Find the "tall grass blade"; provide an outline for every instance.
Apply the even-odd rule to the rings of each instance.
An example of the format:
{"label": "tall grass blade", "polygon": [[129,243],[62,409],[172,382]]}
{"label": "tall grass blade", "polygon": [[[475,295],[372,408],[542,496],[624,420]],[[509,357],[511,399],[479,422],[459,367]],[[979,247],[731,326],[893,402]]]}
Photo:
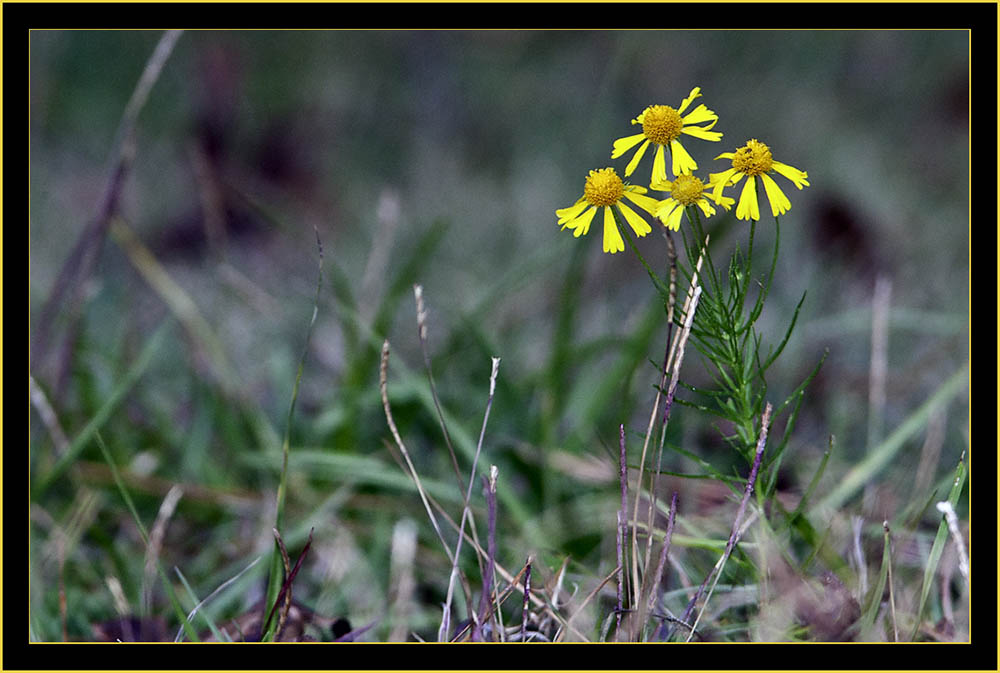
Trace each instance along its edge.
{"label": "tall grass blade", "polygon": [[887,526],[884,530],[884,546],[881,567],[877,582],[870,595],[870,599],[859,623],[860,627],[859,633],[862,638],[866,638],[866,635],[872,627],[880,609],[888,573],[890,561],[890,542]]}
{"label": "tall grass blade", "polygon": [[38,501],[47,489],[76,459],[82,450],[110,417],[145,372],[155,354],[160,350],[163,341],[173,323],[171,320],[165,320],[149,339],[132,366],[101,407],[71,444],[68,449],[32,489],[32,499]]}
{"label": "tall grass blade", "polygon": [[[191,601],[196,607],[203,604],[205,601],[199,601],[197,596],[184,575],[179,568],[175,567],[174,570],[186,590]],[[217,642],[223,642],[224,638],[221,632],[219,632],[214,620],[207,616],[205,618],[210,630]],[[189,614],[188,621],[192,618],[194,610]]]}
{"label": "tall grass blade", "polygon": [[933,412],[939,407],[949,402],[966,384],[968,373],[964,366],[938,388],[932,396],[903,422],[894,432],[877,446],[872,448],[867,457],[848,471],[838,486],[817,505],[821,509],[838,509],[870,480],[890,463],[892,459],[907,441],[924,426]]}
{"label": "tall grass blade", "polygon": [[[312,315],[307,330],[304,346],[300,357],[286,420],[286,424],[282,446],[282,467],[276,499],[276,514],[274,528],[281,530],[283,526],[286,495],[291,426],[305,362],[318,312],[318,308],[323,279],[323,249],[318,230],[314,228],[319,256],[316,292],[313,304]],[[280,547],[276,541],[272,552],[267,589],[264,604],[265,610],[277,600],[282,584],[283,561]],[[269,625],[261,638],[263,642],[269,642],[275,637],[277,625]]]}
{"label": "tall grass blade", "polygon": [[[149,535],[120,474],[108,448],[100,434],[96,430],[95,438],[110,469],[117,487],[131,514],[145,545],[149,548],[150,540]],[[179,620],[182,624],[185,632],[192,641],[199,641],[198,635],[188,620],[172,586],[158,558],[156,562],[157,569],[163,583],[169,599]]]}
{"label": "tall grass blade", "polygon": [[[910,637],[910,641],[915,640],[919,630],[928,595],[933,584],[938,565],[946,543],[949,530],[943,515],[941,521],[925,565],[923,581],[921,588],[919,604],[914,619],[914,627]],[[948,500],[954,508],[957,503],[965,483],[967,472],[963,456],[956,467],[952,487],[949,494]]]}

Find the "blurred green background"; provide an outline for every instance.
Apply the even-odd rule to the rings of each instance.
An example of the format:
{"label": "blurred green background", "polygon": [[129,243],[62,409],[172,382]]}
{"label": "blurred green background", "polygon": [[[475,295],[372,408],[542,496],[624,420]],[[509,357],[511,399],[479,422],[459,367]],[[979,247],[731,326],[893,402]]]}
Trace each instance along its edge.
{"label": "blurred green background", "polygon": [[[480,465],[500,466],[500,563],[515,573],[529,554],[538,554],[540,578],[550,578],[566,554],[584,595],[612,568],[618,423],[626,423],[631,451],[641,444],[667,328],[648,277],[631,253],[603,255],[599,226],[581,240],[559,230],[554,212],[579,198],[587,171],[611,165],[611,143],[637,130],[628,123],[649,104],[678,105],[696,85],[720,119],[721,143],[686,140],[703,173],[727,167],[712,158],[756,138],[771,146],[775,159],[807,171],[811,186],[800,192],[778,177],[793,206],[783,219],[777,276],[759,325],[766,344],[777,344],[803,291],[808,293],[788,348],[769,373],[770,399],[784,400],[829,349],[830,355],[806,396],[785,465],[791,490],[808,483],[831,433],[838,439],[826,478],[832,483],[867,452],[872,293],[878,276],[892,282],[884,435],[898,426],[968,359],[969,37],[965,31],[467,31],[219,32],[183,33],[138,119],[135,161],[123,187],[119,214],[205,319],[211,338],[175,322],[136,384],[122,392],[121,382],[170,310],[117,242],[108,241],[76,307],[82,318],[65,380],[36,377],[70,443],[116,391],[126,393],[101,429],[149,527],[171,482],[189,486],[168,529],[160,559],[180,568],[201,598],[270,548],[281,435],[312,310],[318,259],[314,226],[322,239],[325,278],[293,423],[287,539],[299,550],[311,525],[317,529],[295,595],[322,612],[348,615],[356,625],[384,616],[391,602],[390,550],[394,526],[407,516],[419,524],[416,610],[407,629],[433,638],[449,566],[402,471],[393,460],[378,390],[378,351],[384,336],[394,347],[388,373],[396,420],[421,473],[458,518],[457,487],[426,386],[411,286],[423,285],[435,380],[457,445],[474,446],[486,402],[491,355],[503,358]],[[30,295],[32,326],[80,232],[99,210],[120,118],[160,32],[35,31],[31,34]],[[89,441],[68,470],[32,497],[32,634],[39,640],[60,640],[57,538],[64,539],[69,638],[90,638],[90,623],[116,614],[105,577],[118,576],[133,610],[140,611],[143,547],[94,443]],[[908,501],[924,438],[919,432],[880,476],[881,492],[856,497],[847,507],[877,523]],[[729,469],[731,459],[710,418],[680,407],[671,420],[669,441]],[[969,438],[965,393],[940,419],[942,448],[934,459],[934,481],[951,472]],[[33,406],[30,456],[33,488],[56,464],[62,451]],[[210,607],[219,619],[245,607],[260,593],[264,562]],[[707,221],[718,264],[746,240],[746,225],[729,216]],[[665,269],[665,245],[656,230],[639,243],[647,260]],[[694,385],[709,382],[696,353],[690,353],[681,376]],[[767,215],[757,231],[764,270],[774,227]],[[665,468],[693,472],[690,462],[670,453]],[[385,640],[396,622],[384,618],[373,637]],[[646,157],[632,180],[644,185],[651,166]],[[151,612],[169,615],[158,592]],[[465,480],[470,463],[458,447]]]}

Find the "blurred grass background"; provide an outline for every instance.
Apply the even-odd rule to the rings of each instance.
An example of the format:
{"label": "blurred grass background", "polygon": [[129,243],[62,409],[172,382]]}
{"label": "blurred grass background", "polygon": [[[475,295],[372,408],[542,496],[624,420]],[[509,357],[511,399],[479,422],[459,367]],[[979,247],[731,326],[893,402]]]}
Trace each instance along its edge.
{"label": "blurred grass background", "polygon": [[[161,548],[164,568],[178,567],[201,598],[272,548],[273,505],[287,408],[313,304],[318,256],[313,227],[323,240],[325,279],[293,424],[286,541],[298,550],[314,526],[314,544],[294,588],[297,597],[326,615],[347,615],[356,626],[380,618],[369,638],[386,640],[403,618],[393,612],[390,561],[394,530],[407,518],[419,526],[415,606],[402,632],[434,637],[449,570],[408,479],[393,459],[378,390],[378,352],[384,337],[393,345],[389,387],[399,428],[429,489],[459,518],[458,490],[430,399],[417,336],[412,284],[423,285],[435,380],[466,476],[485,406],[491,355],[503,358],[480,468],[500,466],[499,562],[514,572],[534,553],[541,583],[552,578],[565,557],[581,597],[614,567],[617,424],[625,422],[631,451],[641,444],[667,329],[652,286],[632,254],[603,255],[599,228],[581,240],[559,231],[554,211],[577,200],[588,170],[609,166],[612,140],[635,132],[629,121],[650,104],[678,105],[695,85],[720,119],[721,143],[688,142],[703,172],[723,169],[710,159],[755,137],[769,144],[776,159],[807,171],[811,186],[801,192],[781,183],[794,205],[782,221],[781,258],[760,326],[766,343],[777,343],[803,291],[808,291],[796,331],[768,378],[773,400],[785,399],[829,348],[829,358],[808,391],[784,466],[791,491],[806,487],[832,434],[837,443],[819,493],[828,492],[868,451],[872,297],[877,277],[892,283],[886,402],[878,422],[887,436],[968,360],[968,34],[963,31],[451,31],[235,32],[193,31],[182,35],[138,119],[136,156],[123,188],[119,214],[175,284],[166,294],[190,297],[208,331],[192,332],[173,319],[134,386],[121,383],[172,310],[144,278],[120,235],[107,243],[77,305],[81,320],[65,380],[32,371],[70,444],[117,393],[124,396],[100,427],[149,528],[171,483],[186,487]],[[33,324],[80,232],[100,207],[118,120],[161,34],[153,32],[36,31],[31,34],[30,295]],[[47,484],[65,449],[32,406],[31,635],[36,640],[61,640],[58,586],[64,586],[70,639],[89,639],[91,624],[117,614],[107,577],[118,578],[131,611],[168,614],[159,586],[142,605],[144,546],[92,440]],[[969,441],[965,393],[921,432],[842,511],[863,516],[877,573],[883,519],[892,519],[949,477]],[[728,470],[734,463],[711,420],[682,407],[673,414],[667,440]],[[265,564],[260,564],[205,609],[222,620],[260,598]],[[746,225],[721,216],[707,222],[718,263],[746,239]],[[727,503],[712,523],[690,523],[686,534],[725,537],[734,506]],[[917,543],[934,535],[940,515],[929,510],[912,526]],[[640,242],[645,256],[665,268],[664,244],[658,232]],[[718,556],[683,557],[695,584]],[[694,386],[709,382],[694,353],[681,374]],[[682,490],[680,517],[705,515],[694,494]],[[670,451],[664,469],[695,472],[691,462]],[[610,603],[580,620],[593,636]],[[920,577],[928,543],[912,552],[912,577]],[[773,230],[765,220],[757,232],[764,261]],[[931,622],[948,609],[932,594]],[[632,178],[645,181],[649,158]],[[463,567],[478,578],[471,554]]]}

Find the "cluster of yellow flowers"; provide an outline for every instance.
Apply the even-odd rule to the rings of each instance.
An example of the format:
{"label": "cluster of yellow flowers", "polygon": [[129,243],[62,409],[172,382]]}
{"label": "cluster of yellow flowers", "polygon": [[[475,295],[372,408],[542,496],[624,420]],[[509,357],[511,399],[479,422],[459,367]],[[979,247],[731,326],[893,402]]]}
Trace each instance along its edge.
{"label": "cluster of yellow flowers", "polygon": [[[743,177],[747,178],[739,198],[736,214],[742,220],[760,220],[756,181],[760,179],[775,217],[788,211],[792,204],[769,174],[773,171],[789,179],[800,189],[809,185],[807,173],[775,160],[768,146],[754,138],[735,151],[722,153],[715,159],[729,159],[732,167],[719,173],[711,173],[707,185],[693,173],[699,166],[679,141],[682,134],[714,142],[721,141],[722,133],[712,130],[718,120],[717,114],[701,104],[685,114],[695,99],[701,96],[700,87],[695,87],[677,109],[662,104],[649,106],[630,123],[642,126],[642,132],[614,140],[611,158],[615,160],[639,145],[624,171],[626,178],[633,173],[650,145],[655,145],[653,166],[649,189],[670,194],[661,200],[646,196],[647,188],[624,183],[612,167],[590,171],[585,183],[583,196],[572,206],[557,210],[558,224],[573,231],[575,238],[586,234],[599,207],[604,209],[604,251],[612,254],[624,250],[624,243],[611,207],[616,206],[637,236],[644,236],[653,230],[625,200],[639,207],[674,231],[679,230],[682,214],[687,206],[697,205],[707,217],[716,212],[709,199],[728,210],[736,200],[722,195],[724,187],[736,185]],[[665,148],[669,148],[673,181],[667,178]]]}

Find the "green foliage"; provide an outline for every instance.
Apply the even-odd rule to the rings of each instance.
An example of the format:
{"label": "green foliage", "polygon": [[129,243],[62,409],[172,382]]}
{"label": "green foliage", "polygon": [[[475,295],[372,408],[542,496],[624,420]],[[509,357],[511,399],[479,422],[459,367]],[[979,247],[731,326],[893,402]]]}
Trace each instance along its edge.
{"label": "green foliage", "polygon": [[[34,400],[30,420],[30,639],[87,640],[94,624],[119,614],[107,579],[118,580],[129,611],[142,615],[148,527],[172,484],[185,487],[160,548],[149,609],[194,640],[246,611],[285,575],[271,530],[276,521],[293,560],[315,527],[313,542],[295,582],[295,600],[359,626],[390,613],[362,638],[385,641],[395,623],[405,624],[404,637],[434,638],[451,569],[386,426],[377,385],[382,339],[394,346],[387,389],[396,421],[453,549],[462,502],[420,355],[411,286],[426,288],[431,368],[465,483],[487,399],[490,356],[503,358],[479,469],[497,465],[497,563],[515,576],[530,555],[537,595],[562,587],[551,621],[571,639],[614,637],[614,568],[619,424],[625,424],[632,491],[653,398],[668,394],[659,374],[665,344],[684,324],[678,305],[672,327],[664,319],[671,288],[660,235],[637,241],[622,227],[630,249],[610,263],[590,241],[557,235],[549,214],[579,185],[556,169],[592,152],[574,137],[599,137],[618,129],[635,81],[662,81],[642,55],[662,47],[660,37],[610,32],[607,49],[583,58],[577,36],[519,34],[472,41],[458,34],[443,37],[427,74],[411,64],[422,37],[341,34],[317,44],[295,35],[296,58],[284,62],[292,35],[262,41],[254,34],[185,34],[139,119],[140,141],[115,235],[108,238],[79,302],[62,317],[79,316],[64,384],[38,374],[37,383],[67,441],[63,446]],[[654,425],[641,493],[645,505],[650,473],[659,481],[651,536],[653,565],[663,540],[670,491],[680,491],[676,525],[654,615],[677,618],[723,554],[754,455],[764,404],[774,404],[770,434],[749,512],[756,517],[726,562],[698,630],[723,640],[753,639],[775,566],[806,582],[831,569],[872,620],[875,592],[860,596],[860,574],[879,579],[882,531],[864,528],[855,548],[850,517],[891,520],[895,544],[910,543],[926,557],[893,559],[892,577],[906,637],[947,639],[929,628],[944,618],[939,579],[951,538],[932,504],[945,493],[966,521],[967,465],[951,470],[967,439],[967,316],[946,300],[967,290],[948,260],[962,259],[968,241],[921,222],[906,206],[910,189],[946,220],[966,207],[947,200],[967,185],[960,176],[931,196],[899,177],[874,189],[828,157],[828,142],[787,135],[831,182],[823,189],[854,208],[852,218],[881,223],[872,245],[899,279],[891,313],[891,373],[885,440],[867,447],[863,434],[871,321],[866,274],[850,255],[814,245],[809,238],[826,225],[812,194],[794,207],[803,217],[779,229],[724,216],[684,226],[678,296],[680,302],[709,232],[701,296],[668,425]],[[50,79],[31,91],[39,122],[32,127],[31,311],[35,320],[72,242],[66,236],[94,213],[108,144],[128,94],[107,83],[134,80],[154,40],[147,36],[35,35],[32,72]],[[205,62],[226,73],[213,54],[251,64],[221,133],[212,178],[191,172],[200,136],[187,132],[212,107],[199,100]],[[472,551],[474,538],[485,548],[487,506],[477,482],[470,507],[476,535],[467,539],[459,565],[471,592],[457,591],[456,619],[478,604],[485,559]],[[225,202],[225,252],[164,242],[189,221],[204,229],[212,185]],[[587,72],[607,66],[590,120],[567,113],[566,71]],[[845,111],[839,135],[845,155],[870,148],[874,165],[888,161],[879,134]],[[822,82],[795,92],[806,114],[832,109]],[[379,225],[376,204],[388,192],[403,205],[396,229]],[[311,222],[317,222],[325,244],[324,278],[317,294]],[[415,590],[406,612],[398,600],[400,567],[413,573]],[[521,624],[521,595],[515,590],[501,608],[506,625]],[[446,115],[425,92],[468,91]],[[415,524],[414,556],[399,558],[401,521]],[[940,459],[920,444],[941,414]],[[817,638],[801,619],[779,633],[784,640]],[[937,37],[926,60],[950,64],[948,47]],[[928,485],[908,489],[924,452]],[[932,115],[933,98],[906,95],[922,107],[913,115]],[[635,250],[645,266],[618,263]],[[185,617],[198,601],[207,601],[190,624]],[[906,221],[905,236],[882,222]],[[814,54],[805,40],[795,54]]]}

